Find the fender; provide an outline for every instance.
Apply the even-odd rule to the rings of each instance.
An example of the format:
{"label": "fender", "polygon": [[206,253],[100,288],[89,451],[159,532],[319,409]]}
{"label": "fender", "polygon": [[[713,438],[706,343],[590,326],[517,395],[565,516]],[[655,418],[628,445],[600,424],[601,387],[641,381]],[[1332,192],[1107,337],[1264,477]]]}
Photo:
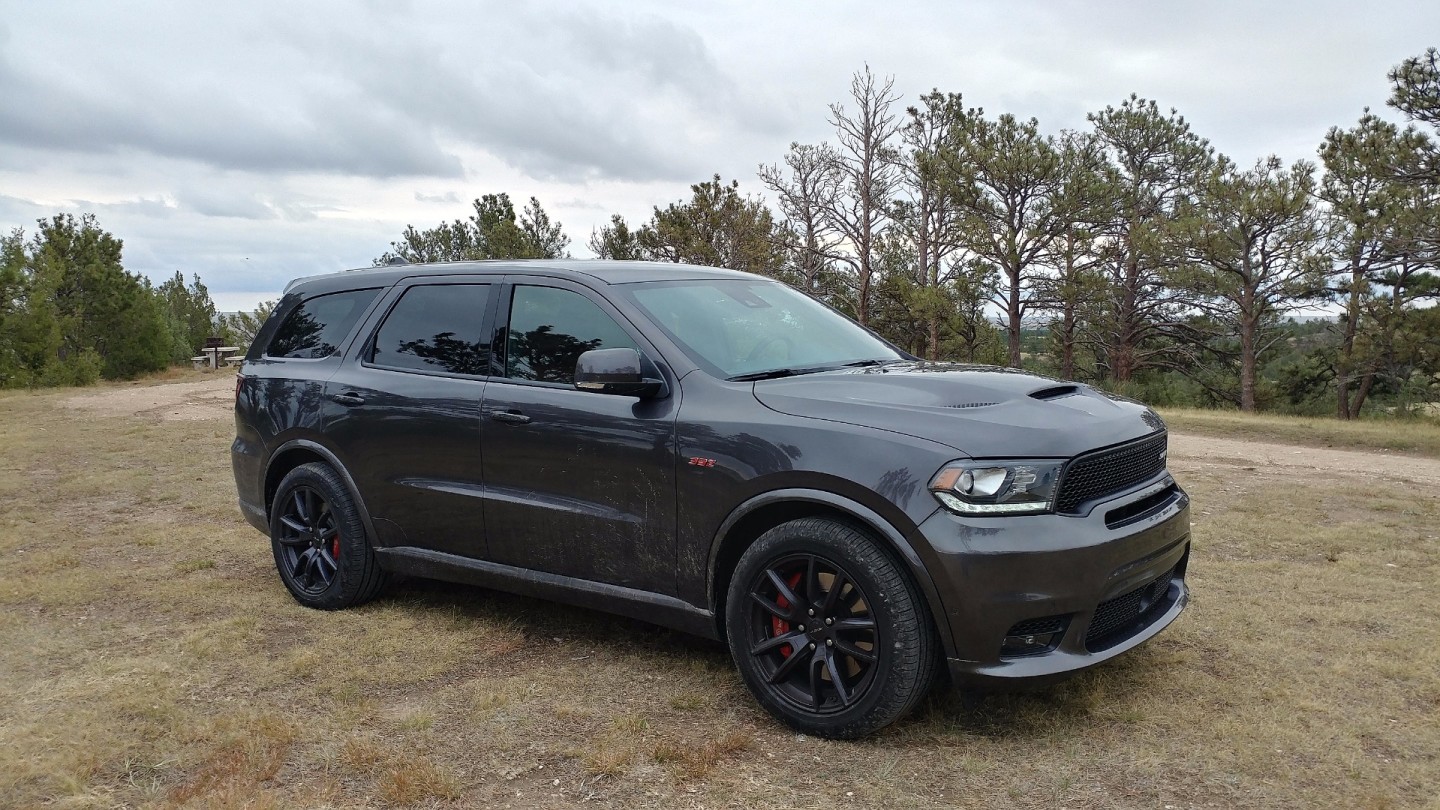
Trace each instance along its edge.
{"label": "fender", "polygon": [[712,541],[707,564],[707,595],[710,606],[718,605],[718,596],[714,591],[717,558],[724,539],[736,523],[758,508],[779,502],[807,502],[821,504],[843,512],[884,540],[887,547],[901,559],[920,588],[930,610],[933,622],[948,657],[954,657],[954,644],[943,602],[923,561],[904,534],[872,509],[847,497],[826,491],[803,488],[786,488],[766,492],[748,499],[735,508],[722,523]]}
{"label": "fender", "polygon": [[[268,480],[275,460],[291,450],[302,449],[312,452],[320,456],[339,474],[359,512],[368,540],[374,547],[378,546],[378,536],[367,507],[351,475],[345,466],[330,449],[310,439],[297,438],[286,441],[270,453],[261,482],[262,497],[266,495],[264,491],[264,482]],[[267,501],[265,505],[267,522],[271,506]]]}

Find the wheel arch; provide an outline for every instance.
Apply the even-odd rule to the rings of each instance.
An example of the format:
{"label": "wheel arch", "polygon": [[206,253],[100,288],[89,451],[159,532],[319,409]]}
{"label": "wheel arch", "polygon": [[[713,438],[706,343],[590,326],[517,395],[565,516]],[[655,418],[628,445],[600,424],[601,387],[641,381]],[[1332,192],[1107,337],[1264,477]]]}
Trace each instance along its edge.
{"label": "wheel arch", "polygon": [[377,537],[371,517],[354,481],[349,472],[332,451],[317,442],[305,439],[294,439],[278,447],[267,464],[263,482],[263,495],[266,521],[269,521],[275,495],[281,482],[290,471],[304,464],[315,462],[324,463],[335,471],[346,487],[358,511],[369,542],[374,543]]}
{"label": "wheel arch", "polygon": [[884,517],[862,504],[840,495],[820,490],[794,488],[771,491],[754,497],[738,506],[723,522],[712,543],[708,568],[708,601],[713,610],[718,638],[725,638],[725,603],[731,576],[743,552],[766,531],[785,522],[806,517],[826,517],[847,523],[879,539],[882,548],[894,556],[920,589],[947,656],[953,655],[954,646],[944,607],[934,583],[924,563],[905,535]]}

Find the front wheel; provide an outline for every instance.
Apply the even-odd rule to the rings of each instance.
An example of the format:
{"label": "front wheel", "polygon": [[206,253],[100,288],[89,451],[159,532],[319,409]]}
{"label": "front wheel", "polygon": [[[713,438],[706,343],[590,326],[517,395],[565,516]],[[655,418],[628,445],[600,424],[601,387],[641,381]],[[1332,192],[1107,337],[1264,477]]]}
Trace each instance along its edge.
{"label": "front wheel", "polygon": [[270,515],[272,548],[277,568],[283,582],[297,601],[308,607],[329,610],[347,608],[372,599],[383,586],[384,574],[368,541],[357,509],[348,489],[331,467],[320,462],[297,466],[283,478],[276,492]]}
{"label": "front wheel", "polygon": [[877,730],[907,714],[929,690],[938,667],[938,648],[929,612],[906,572],[867,534],[843,523],[819,517],[788,522],[766,532],[741,556],[728,590],[726,616],[728,641],[741,675],[761,705],[779,720],[800,731],[827,738],[855,738]]}

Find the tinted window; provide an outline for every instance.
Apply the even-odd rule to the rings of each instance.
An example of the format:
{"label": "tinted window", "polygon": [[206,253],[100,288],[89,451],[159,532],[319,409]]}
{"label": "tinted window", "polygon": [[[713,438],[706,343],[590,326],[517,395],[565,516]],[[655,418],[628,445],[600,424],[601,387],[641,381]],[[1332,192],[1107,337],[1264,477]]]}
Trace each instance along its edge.
{"label": "tinted window", "polygon": [[693,282],[665,282],[630,285],[627,291],[656,324],[668,332],[692,357],[727,377],[774,369],[836,367],[867,360],[889,361],[901,358],[895,350],[852,321],[802,293],[777,282],[729,280]]}
{"label": "tinted window", "polygon": [[578,357],[585,351],[602,348],[635,348],[635,344],[618,324],[592,301],[577,293],[562,289],[531,286],[517,286],[514,291],[507,342],[506,376],[518,379],[565,383],[572,383]]}
{"label": "tinted window", "polygon": [[266,352],[270,357],[301,358],[323,358],[332,354],[377,294],[379,290],[367,289],[320,296],[307,300],[294,310],[279,327]]}
{"label": "tinted window", "polygon": [[410,287],[391,311],[378,331],[370,359],[373,363],[390,367],[475,375],[489,374],[490,342],[480,333],[489,293],[489,285],[467,285],[428,285]]}

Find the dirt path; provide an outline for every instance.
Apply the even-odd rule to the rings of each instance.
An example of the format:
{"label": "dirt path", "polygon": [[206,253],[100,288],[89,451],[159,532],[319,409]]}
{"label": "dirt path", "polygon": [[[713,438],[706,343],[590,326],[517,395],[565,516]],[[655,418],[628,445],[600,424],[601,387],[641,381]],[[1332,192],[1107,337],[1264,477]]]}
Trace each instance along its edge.
{"label": "dirt path", "polygon": [[1440,459],[1409,456],[1379,451],[1347,450],[1219,438],[1205,435],[1172,432],[1170,444],[1171,468],[1182,475],[1192,470],[1221,467],[1235,467],[1267,476],[1320,474],[1365,480],[1381,480],[1416,483],[1440,488]]}
{"label": "dirt path", "polygon": [[61,402],[67,408],[105,416],[141,416],[167,421],[171,420],[196,421],[226,417],[233,406],[235,379],[234,375],[218,373],[213,377],[193,382],[169,383],[114,388],[67,398]]}
{"label": "dirt path", "polygon": [[[1322,472],[1328,476],[1415,483],[1440,487],[1440,460],[1375,451],[1335,449],[1219,438],[1205,435],[1173,432],[1171,440],[1171,468],[1180,474],[1218,468],[1236,468],[1265,477]],[[108,416],[139,416],[163,420],[227,419],[232,403],[234,379],[230,374],[218,374],[200,381],[116,388],[75,396],[62,401],[67,408]]]}

